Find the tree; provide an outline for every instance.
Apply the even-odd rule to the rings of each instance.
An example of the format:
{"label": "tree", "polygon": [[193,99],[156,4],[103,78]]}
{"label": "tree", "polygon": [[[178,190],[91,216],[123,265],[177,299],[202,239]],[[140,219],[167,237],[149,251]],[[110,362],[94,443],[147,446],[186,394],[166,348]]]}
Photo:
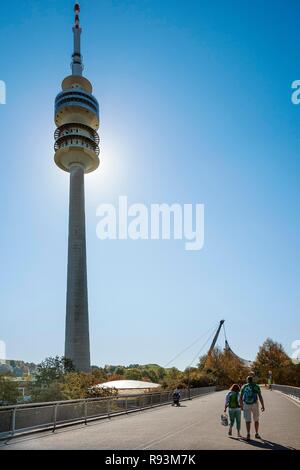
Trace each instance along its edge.
{"label": "tree", "polygon": [[253,364],[253,369],[258,377],[266,383],[269,371],[271,370],[273,374],[273,380],[278,381],[279,377],[283,375],[283,369],[292,366],[292,362],[288,355],[285,352],[283,346],[279,343],[274,341],[270,338],[267,339],[259,349],[259,351]]}
{"label": "tree", "polygon": [[113,396],[118,394],[117,390],[105,389],[99,388],[94,386],[99,384],[99,379],[92,373],[88,373],[70,372],[65,374],[61,382],[61,390],[64,396],[65,400],[73,399],[77,399],[102,397]]}
{"label": "tree", "polygon": [[126,369],[125,373],[123,378],[127,380],[140,380],[142,379],[142,375],[140,370],[138,369]]}
{"label": "tree", "polygon": [[165,378],[166,374],[166,370],[162,367],[158,366],[156,373],[159,380],[161,380]]}
{"label": "tree", "polygon": [[20,393],[18,387],[18,383],[3,375],[0,375],[0,405],[13,405],[17,403],[19,396],[20,398]]}
{"label": "tree", "polygon": [[96,373],[85,373],[73,371],[74,372],[67,372],[64,374],[59,376],[50,383],[45,386],[39,386],[33,385],[31,394],[32,394],[32,402],[44,402],[51,401],[72,400],[89,398],[113,396],[117,394],[117,391],[98,388],[94,386],[100,383]]}
{"label": "tree", "polygon": [[117,366],[114,373],[117,375],[122,376],[124,375],[125,371],[125,367],[121,366]]}
{"label": "tree", "polygon": [[59,401],[64,400],[65,396],[61,388],[61,384],[59,380],[54,380],[53,382],[43,386],[37,386],[35,383],[31,385],[30,390],[31,401],[34,403],[40,402]]}
{"label": "tree", "polygon": [[184,380],[184,373],[176,368],[177,367],[171,367],[173,368],[164,369],[165,371],[165,375],[163,379],[159,382],[162,384],[163,388],[168,388],[172,389],[178,387],[184,387],[183,378]]}
{"label": "tree", "polygon": [[38,365],[37,370],[35,377],[36,381],[36,386],[39,387],[48,386],[55,381],[60,379],[65,373],[75,371],[73,364],[71,360],[64,357],[60,357],[56,356],[57,357],[52,357],[46,358],[43,362]]}
{"label": "tree", "polygon": [[31,397],[33,402],[55,401],[64,400],[65,396],[62,390],[61,385],[64,375],[74,370],[72,361],[64,357],[60,357],[59,356],[46,358],[43,362],[38,365],[35,377],[35,381],[31,386],[30,391]]}
{"label": "tree", "polygon": [[249,370],[238,357],[237,357],[227,350],[222,351],[216,347],[210,355],[202,356],[200,359],[198,367],[203,373],[207,374],[211,381],[217,385],[224,387],[228,387],[234,383],[243,383],[249,374]]}
{"label": "tree", "polygon": [[107,380],[107,376],[105,373],[104,369],[100,368],[96,367],[98,368],[92,368],[92,370],[91,372],[95,379],[96,383],[102,383],[106,381]]}
{"label": "tree", "polygon": [[98,397],[104,398],[109,397],[113,397],[118,395],[118,390],[116,389],[109,389],[97,387],[92,387],[87,390],[87,394],[86,397],[89,398],[100,398]]}
{"label": "tree", "polygon": [[146,381],[150,381],[154,383],[157,383],[159,379],[158,378],[156,370],[152,368],[144,367],[146,368],[141,369],[141,371],[142,379]]}
{"label": "tree", "polygon": [[195,388],[198,387],[202,387],[212,385],[216,382],[210,376],[203,371],[196,367],[189,367],[185,369],[184,374],[183,382],[185,387]]}

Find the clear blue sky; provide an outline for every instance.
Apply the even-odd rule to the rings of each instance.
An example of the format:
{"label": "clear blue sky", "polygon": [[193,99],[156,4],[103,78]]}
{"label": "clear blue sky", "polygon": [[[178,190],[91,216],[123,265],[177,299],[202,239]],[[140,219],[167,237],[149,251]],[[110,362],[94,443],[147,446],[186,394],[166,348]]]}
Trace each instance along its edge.
{"label": "clear blue sky", "polygon": [[[259,0],[81,0],[85,75],[92,81],[101,109],[101,169],[86,178],[86,202],[92,364],[166,363],[178,352],[224,317],[231,346],[242,358],[253,359],[260,344],[269,336],[281,342],[291,355],[291,341],[300,338],[299,308],[300,254],[299,246],[300,180],[300,108],[291,104],[291,82],[300,78],[300,6],[297,0]],[[72,48],[73,0],[20,0],[1,3],[1,58],[0,79],[7,83],[7,104],[0,107],[0,121],[2,170],[0,174],[1,244],[0,338],[6,342],[8,358],[39,361],[48,356],[63,355],[65,312],[68,198],[68,175],[57,168],[53,161],[53,104],[62,79],[69,74]],[[186,252],[181,241],[99,241],[96,236],[96,208],[101,202],[116,203],[119,195],[128,195],[129,202],[204,203],[206,208],[205,247],[201,252]],[[173,363],[181,368],[190,363],[201,342]]]}

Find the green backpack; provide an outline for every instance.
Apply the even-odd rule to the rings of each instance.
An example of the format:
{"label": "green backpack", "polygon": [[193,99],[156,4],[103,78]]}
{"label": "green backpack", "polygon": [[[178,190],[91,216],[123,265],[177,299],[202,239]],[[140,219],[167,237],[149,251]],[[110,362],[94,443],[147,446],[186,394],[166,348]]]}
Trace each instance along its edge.
{"label": "green backpack", "polygon": [[229,408],[239,408],[239,402],[238,397],[239,399],[239,394],[236,392],[231,392],[229,396]]}

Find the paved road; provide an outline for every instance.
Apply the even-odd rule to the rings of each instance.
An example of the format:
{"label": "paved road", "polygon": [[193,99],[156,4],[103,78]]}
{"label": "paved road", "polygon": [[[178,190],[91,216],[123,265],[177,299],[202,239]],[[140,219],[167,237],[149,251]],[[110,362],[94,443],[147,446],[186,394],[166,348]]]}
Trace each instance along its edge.
{"label": "paved road", "polygon": [[[261,418],[261,434],[264,440],[260,441],[254,439],[248,443],[241,439],[237,439],[235,435],[231,438],[227,436],[227,429],[220,424],[220,415],[223,410],[224,392],[220,392],[184,402],[181,408],[166,406],[105,420],[97,421],[86,426],[76,426],[58,430],[55,434],[47,432],[30,436],[17,438],[1,444],[1,450],[28,449],[107,449],[122,450],[129,449],[174,450],[213,449],[300,449],[300,405],[277,392],[263,391],[267,410]],[[242,423],[242,434],[245,435],[245,424]]]}

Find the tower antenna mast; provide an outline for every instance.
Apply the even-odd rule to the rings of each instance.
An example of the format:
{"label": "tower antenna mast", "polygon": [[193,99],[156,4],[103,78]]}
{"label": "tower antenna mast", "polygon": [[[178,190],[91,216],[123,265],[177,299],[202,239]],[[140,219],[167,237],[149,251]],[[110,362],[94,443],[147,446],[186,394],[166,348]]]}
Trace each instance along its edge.
{"label": "tower antenna mast", "polygon": [[74,43],[74,49],[72,57],[72,62],[71,67],[72,71],[72,75],[82,76],[83,70],[84,69],[83,64],[81,52],[81,37],[82,29],[80,25],[80,5],[76,1],[74,8],[75,16],[73,29]]}

